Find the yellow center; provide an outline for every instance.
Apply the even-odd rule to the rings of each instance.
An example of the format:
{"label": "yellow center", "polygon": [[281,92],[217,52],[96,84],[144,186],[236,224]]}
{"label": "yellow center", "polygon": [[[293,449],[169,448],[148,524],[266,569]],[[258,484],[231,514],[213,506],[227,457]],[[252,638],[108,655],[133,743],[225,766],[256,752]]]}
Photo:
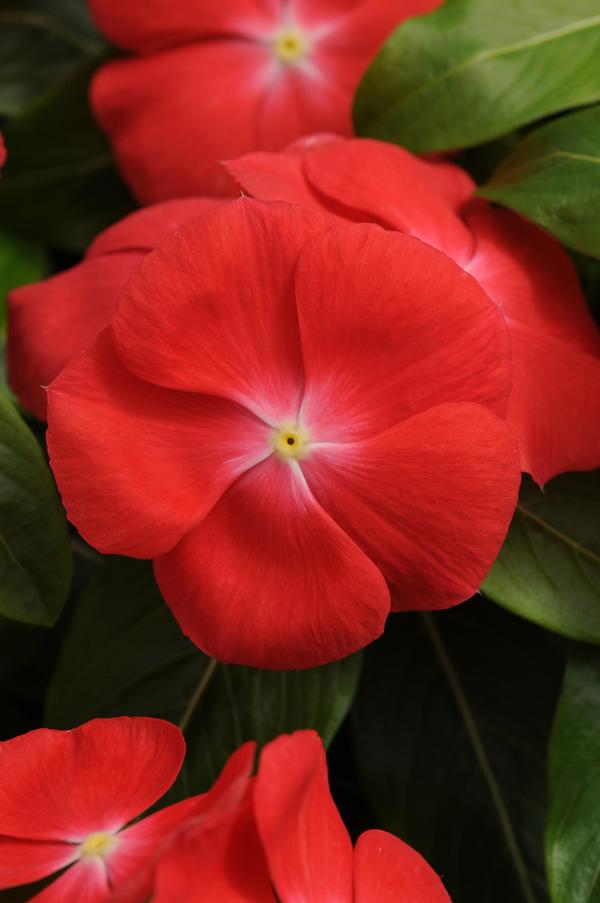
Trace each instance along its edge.
{"label": "yellow center", "polygon": [[273,44],[275,54],[280,61],[286,63],[293,63],[302,57],[305,53],[307,49],[307,43],[305,38],[302,33],[294,29],[287,29],[280,32],[274,39]]}
{"label": "yellow center", "polygon": [[282,459],[300,459],[307,456],[309,449],[309,436],[307,431],[302,427],[295,424],[283,424],[280,428],[274,431],[272,440],[274,450]]}
{"label": "yellow center", "polygon": [[105,832],[98,832],[90,835],[83,841],[80,847],[81,857],[96,857],[105,858],[115,847],[119,841],[116,836]]}

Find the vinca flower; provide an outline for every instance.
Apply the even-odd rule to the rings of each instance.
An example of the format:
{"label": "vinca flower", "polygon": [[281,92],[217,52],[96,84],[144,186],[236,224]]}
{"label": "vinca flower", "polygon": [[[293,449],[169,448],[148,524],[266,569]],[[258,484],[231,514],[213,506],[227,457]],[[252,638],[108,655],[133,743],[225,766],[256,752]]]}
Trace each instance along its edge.
{"label": "vinca flower", "polygon": [[370,830],[359,836],[355,848],[330,793],[326,759],[322,743],[315,731],[302,731],[277,737],[261,751],[256,778],[250,778],[237,806],[222,807],[211,819],[190,817],[175,830],[136,878],[118,887],[108,903],[144,903],[152,891],[152,903],[194,903],[202,899],[227,903],[407,903],[450,903],[450,899],[438,875],[414,849],[386,831]]}
{"label": "vinca flower", "polygon": [[403,19],[435,9],[441,0],[229,0],[225,3],[190,0],[132,0],[90,0],[90,9],[100,29],[118,46],[136,55],[104,64],[94,78],[90,101],[100,124],[111,138],[122,173],[143,203],[196,194],[237,194],[237,188],[219,162],[255,149],[278,150],[302,135],[324,129],[352,135],[351,100],[363,72],[385,38]]}
{"label": "vinca flower", "polygon": [[193,198],[161,203],[136,211],[98,235],[89,247],[82,261],[74,266],[39,282],[14,289],[8,295],[8,331],[7,358],[10,383],[22,406],[43,421],[46,416],[46,388],[75,354],[85,349],[108,323],[115,309],[120,291],[144,258],[157,243],[181,225],[220,202],[207,198]]}
{"label": "vinca flower", "polygon": [[49,388],[48,441],[51,463],[70,519],[88,542],[103,553],[153,559],[158,585],[185,633],[203,650],[223,661],[273,668],[308,667],[345,657],[379,636],[390,609],[445,609],[475,593],[501,547],[515,505],[519,474],[514,442],[504,421],[511,382],[510,353],[503,317],[474,280],[447,257],[418,240],[371,225],[336,224],[330,216],[302,208],[241,199],[218,207],[176,231],[147,256],[125,287],[110,325],[87,351],[73,359]]}
{"label": "vinca flower", "polygon": [[165,835],[192,812],[197,813],[208,803],[205,797],[192,798],[159,811],[132,824],[128,824],[164,795],[175,779],[183,761],[186,746],[179,730],[168,722],[149,718],[97,719],[71,731],[38,729],[0,744],[0,889],[29,883],[63,870],[59,877],[33,898],[37,903],[103,903],[117,883],[129,880],[161,844]]}

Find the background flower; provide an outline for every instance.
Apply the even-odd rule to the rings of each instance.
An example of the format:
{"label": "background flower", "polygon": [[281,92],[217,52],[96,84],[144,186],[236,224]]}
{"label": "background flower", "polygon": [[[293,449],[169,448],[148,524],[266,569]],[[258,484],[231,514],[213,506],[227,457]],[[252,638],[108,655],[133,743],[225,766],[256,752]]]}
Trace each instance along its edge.
{"label": "background flower", "polygon": [[259,198],[307,204],[354,221],[371,221],[415,236],[446,253],[475,278],[504,314],[511,338],[514,375],[508,418],[519,441],[522,468],[541,484],[563,471],[592,469],[600,465],[600,423],[596,413],[600,404],[600,334],[588,309],[574,267],[555,239],[510,211],[497,209],[475,196],[476,186],[464,170],[447,162],[420,160],[401,148],[382,142],[358,139],[345,141],[333,136],[317,136],[297,144],[282,154],[252,154],[227,165],[246,191]]}
{"label": "background flower", "polygon": [[237,194],[237,187],[220,165],[221,160],[255,149],[280,149],[295,138],[314,131],[327,130],[351,134],[351,98],[362,73],[385,37],[402,19],[434,9],[440,0],[258,0],[230,0],[225,4],[156,0],[125,5],[119,0],[90,0],[90,7],[100,29],[120,47],[134,52],[137,57],[106,63],[95,76],[91,99],[97,118],[113,142],[122,173],[143,203],[198,193]]}
{"label": "background flower", "polygon": [[8,334],[7,357],[10,384],[22,405],[43,421],[46,416],[46,388],[74,355],[89,346],[98,334],[108,323],[116,307],[119,294],[131,275],[154,246],[177,228],[220,202],[207,198],[192,198],[158,204],[135,212],[99,234],[87,250],[83,260],[74,266],[42,281],[14,289],[8,296]]}

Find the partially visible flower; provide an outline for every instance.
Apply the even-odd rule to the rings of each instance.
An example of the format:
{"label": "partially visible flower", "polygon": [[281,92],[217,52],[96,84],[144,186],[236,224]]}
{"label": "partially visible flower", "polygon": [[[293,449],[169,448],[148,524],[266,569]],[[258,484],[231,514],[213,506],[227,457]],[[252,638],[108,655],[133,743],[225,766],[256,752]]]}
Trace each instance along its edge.
{"label": "partially visible flower", "polygon": [[112,140],[123,175],[144,203],[195,194],[237,194],[236,187],[219,162],[255,149],[277,150],[304,134],[324,129],[351,135],[351,101],[359,79],[384,39],[403,19],[435,9],[441,0],[228,0],[224,2],[198,2],[194,0],[147,0],[143,3],[118,0],[89,0],[91,11],[100,29],[115,43],[136,56],[109,62],[100,68],[92,84],[91,102],[99,122]]}
{"label": "partially visible flower", "polygon": [[154,814],[129,824],[163,796],[177,777],[186,749],[180,730],[166,721],[139,718],[96,719],[70,731],[39,729],[0,744],[0,889],[29,883],[61,871],[60,876],[32,899],[39,903],[104,903],[116,886],[131,880],[154,854],[177,825],[193,814],[196,819],[239,803],[246,787],[252,765],[253,751],[245,746],[237,753],[210,793],[161,809]]}
{"label": "partially visible flower", "polygon": [[391,604],[400,609],[436,609],[459,603],[476,591],[498,552],[514,511],[519,475],[514,444],[504,421],[511,380],[509,344],[501,315],[472,277],[425,243],[369,225],[338,225],[328,216],[305,208],[240,199],[220,206],[177,231],[147,257],[126,286],[110,325],[87,351],[73,359],[49,389],[48,445],[53,469],[69,516],[88,542],[103,552],[154,559],[157,583],[183,629],[198,646],[220,660],[264,667],[309,667],[346,656],[380,635]]}
{"label": "partially visible flower", "polygon": [[[307,903],[451,903],[440,878],[416,851],[389,833],[373,830],[361,834],[354,848],[330,793],[324,749],[315,731],[303,731],[279,737],[264,747],[251,793],[237,807],[212,820],[199,821],[192,818],[181,826],[147,866],[143,890],[153,887],[152,903],[194,903],[203,899],[225,903]],[[122,885],[109,903],[143,903],[146,898],[135,885]]]}
{"label": "partially visible flower", "polygon": [[563,471],[593,469],[600,466],[600,334],[586,305],[573,265],[554,238],[512,212],[497,208],[474,196],[475,186],[468,175],[452,163],[420,160],[401,148],[371,140],[345,140],[331,136],[318,136],[297,143],[282,154],[255,153],[227,164],[247,192],[264,200],[283,200],[324,209],[346,220],[377,222],[386,228],[413,235],[446,253],[475,278],[504,314],[511,339],[514,377],[508,417],[519,441],[522,467],[540,484]]}
{"label": "partially visible flower", "polygon": [[7,155],[5,143],[2,135],[0,132],[0,170],[6,161]]}
{"label": "partially visible flower", "polygon": [[137,211],[98,235],[87,251],[83,261],[69,269],[40,282],[15,289],[8,295],[8,339],[7,354],[10,385],[22,406],[42,420],[46,417],[46,389],[73,356],[91,344],[97,335],[108,323],[117,303],[119,293],[144,258],[161,240],[180,226],[219,203],[206,197],[162,203]]}

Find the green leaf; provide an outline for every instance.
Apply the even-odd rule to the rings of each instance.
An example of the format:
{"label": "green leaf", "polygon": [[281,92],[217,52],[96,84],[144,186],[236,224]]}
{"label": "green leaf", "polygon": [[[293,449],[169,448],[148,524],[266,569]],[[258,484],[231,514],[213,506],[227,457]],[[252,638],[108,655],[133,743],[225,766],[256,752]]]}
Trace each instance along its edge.
{"label": "green leaf", "polygon": [[50,473],[37,442],[6,397],[0,392],[0,616],[34,625],[52,626],[60,614],[69,589],[71,572],[71,555],[66,523]]}
{"label": "green leaf", "polygon": [[506,541],[482,588],[486,595],[512,612],[568,637],[589,642],[600,643],[600,470],[595,472],[566,474],[552,480],[542,491],[528,478],[524,479],[518,506]]}
{"label": "green leaf", "polygon": [[384,45],[359,86],[355,106],[355,120],[359,134],[397,142],[416,152],[461,148],[491,140],[519,126],[564,109],[594,102],[600,98],[600,11],[596,0],[503,0],[447,0],[435,13],[403,23]]}
{"label": "green leaf", "polygon": [[564,684],[558,707],[549,753],[549,810],[546,837],[547,868],[553,903],[600,903],[600,649],[575,645],[570,650]]}
{"label": "green leaf", "polygon": [[559,240],[575,249],[600,258],[600,218],[597,213],[600,206],[600,106],[596,106],[561,117],[531,132],[498,167],[487,184],[480,191],[480,195],[512,208],[552,232]]}
{"label": "green leaf", "polygon": [[38,243],[29,241],[4,230],[0,230],[0,334],[4,332],[6,316],[6,298],[9,291],[14,288],[22,285],[37,281],[45,275],[48,264],[47,256],[42,246]]}
{"label": "green leaf", "polygon": [[77,253],[81,252],[98,232],[131,210],[133,203],[128,191],[117,175],[109,146],[93,120],[87,98],[90,72],[86,70],[56,88],[23,114],[6,123],[3,130],[8,152],[8,158],[0,185],[0,222],[6,227],[55,247]]}
{"label": "green leaf", "polygon": [[357,760],[364,785],[374,809],[373,824],[394,833],[419,850],[443,878],[452,900],[462,903],[540,903],[546,902],[543,843],[546,787],[545,764],[547,744],[564,661],[562,640],[505,613],[479,598],[440,615],[398,615],[391,618],[385,636],[366,651],[363,675],[351,718]]}
{"label": "green leaf", "polygon": [[360,655],[317,669],[295,672],[264,671],[235,666],[213,665],[213,661],[199,651],[183,634],[160,595],[149,564],[123,559],[108,559],[79,601],[48,697],[46,725],[68,729],[93,717],[113,715],[149,715],[185,723],[189,754],[176,791],[178,796],[204,790],[211,785],[230,753],[248,738],[263,743],[282,732],[312,726],[329,744],[342,721],[354,696],[360,669]]}
{"label": "green leaf", "polygon": [[95,31],[87,13],[86,4],[80,0],[0,0],[0,115],[14,115],[22,111],[35,98],[46,91],[55,82],[63,79],[90,60],[99,59],[106,51],[106,44]]}

